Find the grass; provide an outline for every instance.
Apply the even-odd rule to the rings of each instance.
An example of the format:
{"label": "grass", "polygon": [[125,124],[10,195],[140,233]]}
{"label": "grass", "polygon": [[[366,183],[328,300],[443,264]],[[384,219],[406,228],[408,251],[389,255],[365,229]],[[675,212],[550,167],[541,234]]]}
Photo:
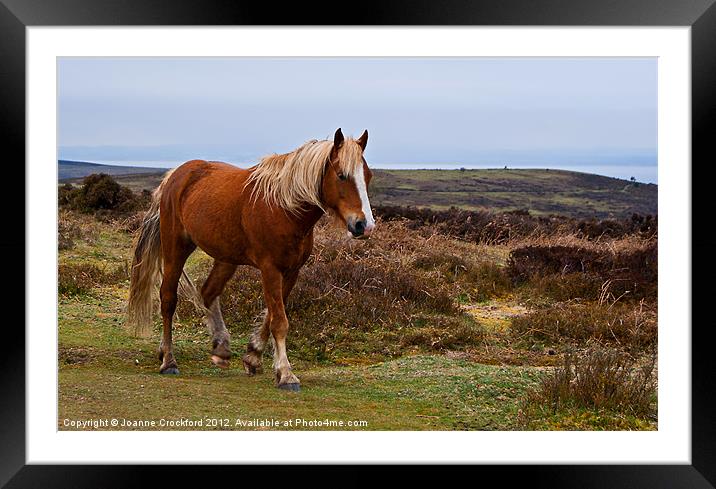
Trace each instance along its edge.
{"label": "grass", "polygon": [[521,394],[536,383],[535,373],[519,367],[496,367],[446,359],[440,356],[412,356],[384,363],[366,366],[309,368],[301,372],[303,391],[295,394],[281,391],[274,387],[269,375],[247,377],[238,370],[216,371],[205,362],[184,362],[181,377],[159,376],[154,366],[134,365],[127,360],[117,368],[93,364],[94,358],[62,367],[60,378],[60,410],[58,424],[62,430],[63,419],[85,419],[89,417],[166,420],[215,418],[231,420],[228,429],[245,429],[236,419],[320,420],[361,421],[367,424],[358,428],[371,430],[514,429]]}
{"label": "grass", "polygon": [[[158,332],[150,339],[130,338],[122,326],[123,288],[105,287],[92,297],[62,297],[60,301],[59,333],[60,339],[59,369],[60,401],[58,426],[61,430],[65,419],[109,418],[142,420],[223,418],[248,420],[256,418],[287,420],[301,418],[368,422],[361,430],[516,429],[521,397],[538,383],[539,372],[532,368],[483,365],[469,360],[441,355],[412,355],[367,365],[328,366],[294,361],[304,389],[296,395],[275,389],[270,373],[248,378],[237,364],[229,370],[217,370],[209,361],[209,334],[180,322],[176,332],[175,349],[182,373],[177,377],[161,376],[157,371],[156,351]],[[249,427],[232,425],[230,429],[245,429]]]}

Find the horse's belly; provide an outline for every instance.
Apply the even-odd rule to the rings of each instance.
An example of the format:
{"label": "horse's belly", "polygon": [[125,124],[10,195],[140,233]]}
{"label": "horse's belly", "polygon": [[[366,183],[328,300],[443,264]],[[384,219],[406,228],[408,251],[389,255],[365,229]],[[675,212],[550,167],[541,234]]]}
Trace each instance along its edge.
{"label": "horse's belly", "polygon": [[217,260],[238,265],[254,265],[253,261],[247,254],[247,245],[244,239],[237,237],[224,236],[219,232],[212,236],[192,235],[192,233],[188,232],[190,239],[203,251],[208,255]]}

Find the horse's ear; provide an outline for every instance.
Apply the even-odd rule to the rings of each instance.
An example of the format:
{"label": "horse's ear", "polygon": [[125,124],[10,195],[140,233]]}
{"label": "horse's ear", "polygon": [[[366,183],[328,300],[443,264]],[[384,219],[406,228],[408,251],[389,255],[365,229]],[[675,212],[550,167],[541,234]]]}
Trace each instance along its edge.
{"label": "horse's ear", "polygon": [[367,144],[368,138],[368,131],[364,130],[363,134],[355,141],[361,146],[362,150],[365,150]]}
{"label": "horse's ear", "polygon": [[338,128],[334,136],[334,148],[337,149],[344,141],[344,137],[340,127]]}

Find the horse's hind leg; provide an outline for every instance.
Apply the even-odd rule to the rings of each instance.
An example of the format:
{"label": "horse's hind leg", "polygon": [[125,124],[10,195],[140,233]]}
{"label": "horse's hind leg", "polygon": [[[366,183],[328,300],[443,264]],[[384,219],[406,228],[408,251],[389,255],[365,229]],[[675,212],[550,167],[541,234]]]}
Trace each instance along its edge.
{"label": "horse's hind leg", "polygon": [[177,290],[186,260],[196,247],[190,240],[172,236],[168,233],[162,232],[162,248],[164,265],[162,285],[160,289],[161,309],[163,324],[163,334],[160,346],[159,357],[162,362],[159,373],[166,374],[178,374],[179,370],[173,354],[172,333],[172,322],[177,303]]}
{"label": "horse's hind leg", "polygon": [[208,311],[205,322],[212,332],[212,360],[214,364],[222,368],[228,367],[231,355],[230,344],[230,336],[222,317],[219,297],[224,288],[225,284],[231,279],[237,267],[237,265],[216,261],[207,279],[203,285],[201,292],[204,305]]}
{"label": "horse's hind leg", "polygon": [[264,310],[261,324],[253,331],[247,345],[247,350],[242,359],[245,371],[250,376],[262,372],[262,355],[269,336],[269,317],[268,310]]}

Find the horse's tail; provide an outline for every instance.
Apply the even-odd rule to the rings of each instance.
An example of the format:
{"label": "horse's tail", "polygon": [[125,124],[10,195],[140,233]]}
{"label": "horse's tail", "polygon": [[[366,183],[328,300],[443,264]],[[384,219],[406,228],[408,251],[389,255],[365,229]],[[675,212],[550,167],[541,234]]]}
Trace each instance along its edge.
{"label": "horse's tail", "polygon": [[[166,183],[174,170],[170,170],[165,176],[153,195],[150,207],[143,219],[135,244],[134,253],[131,270],[130,286],[127,313],[127,323],[133,330],[136,335],[146,336],[150,333],[154,309],[156,289],[162,272],[162,252],[160,226],[160,207],[161,199]],[[192,301],[197,309],[203,310],[200,294],[188,276],[183,271],[179,286],[179,294]]]}

